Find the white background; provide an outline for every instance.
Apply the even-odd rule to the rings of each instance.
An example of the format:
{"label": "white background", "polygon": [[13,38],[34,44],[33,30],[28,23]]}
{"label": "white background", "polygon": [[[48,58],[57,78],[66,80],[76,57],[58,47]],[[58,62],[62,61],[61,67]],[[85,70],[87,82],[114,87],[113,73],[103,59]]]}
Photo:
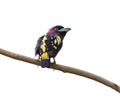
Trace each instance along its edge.
{"label": "white background", "polygon": [[[66,36],[64,40],[64,45],[62,49],[56,58],[57,63],[81,69],[96,74],[114,82],[120,85],[120,20],[120,5],[119,0],[58,0],[60,1],[54,0],[0,0],[0,48],[1,48],[34,58],[34,49],[38,38],[47,32],[49,28],[55,25],[59,24],[72,29]],[[4,56],[0,55],[0,107],[65,107],[110,107],[120,107],[120,94],[108,87],[104,86],[104,85],[86,78],[78,76],[72,74],[64,73],[60,71],[54,71],[50,69],[43,69],[34,65],[27,63],[19,61],[14,60]]]}

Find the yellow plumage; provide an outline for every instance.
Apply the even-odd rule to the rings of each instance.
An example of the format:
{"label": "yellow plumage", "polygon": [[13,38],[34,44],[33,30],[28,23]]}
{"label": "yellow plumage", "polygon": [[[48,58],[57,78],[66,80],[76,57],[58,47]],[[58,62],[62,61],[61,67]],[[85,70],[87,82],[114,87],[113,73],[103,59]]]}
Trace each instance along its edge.
{"label": "yellow plumage", "polygon": [[45,41],[47,40],[47,36],[46,34],[43,38],[42,42],[44,43],[39,47],[41,48],[43,52],[46,52],[46,45]]}
{"label": "yellow plumage", "polygon": [[54,44],[58,43],[57,42],[56,38],[54,41]]}
{"label": "yellow plumage", "polygon": [[46,48],[44,44],[43,43],[40,47],[44,53],[46,50]]}
{"label": "yellow plumage", "polygon": [[44,61],[44,59],[49,59],[49,56],[47,52],[46,52],[42,54],[41,57]]}
{"label": "yellow plumage", "polygon": [[47,41],[47,35],[45,35],[42,41],[45,42],[46,39]]}
{"label": "yellow plumage", "polygon": [[61,39],[58,35],[56,38],[58,45],[60,45],[61,41]]}

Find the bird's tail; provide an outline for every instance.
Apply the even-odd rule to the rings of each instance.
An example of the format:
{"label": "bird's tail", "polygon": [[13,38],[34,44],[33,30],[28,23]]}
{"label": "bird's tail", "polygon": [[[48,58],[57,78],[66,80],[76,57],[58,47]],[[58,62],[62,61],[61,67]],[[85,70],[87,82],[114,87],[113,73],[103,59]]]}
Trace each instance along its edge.
{"label": "bird's tail", "polygon": [[44,52],[41,56],[41,67],[43,68],[48,67],[46,68],[50,68],[50,60],[49,56],[47,52]]}

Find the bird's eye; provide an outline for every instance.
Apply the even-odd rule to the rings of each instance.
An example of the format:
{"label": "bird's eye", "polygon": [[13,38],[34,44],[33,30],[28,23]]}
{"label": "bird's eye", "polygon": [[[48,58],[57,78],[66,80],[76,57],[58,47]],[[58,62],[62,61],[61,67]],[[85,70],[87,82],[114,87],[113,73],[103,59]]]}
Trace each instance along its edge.
{"label": "bird's eye", "polygon": [[55,27],[55,31],[58,31],[60,29],[56,28]]}

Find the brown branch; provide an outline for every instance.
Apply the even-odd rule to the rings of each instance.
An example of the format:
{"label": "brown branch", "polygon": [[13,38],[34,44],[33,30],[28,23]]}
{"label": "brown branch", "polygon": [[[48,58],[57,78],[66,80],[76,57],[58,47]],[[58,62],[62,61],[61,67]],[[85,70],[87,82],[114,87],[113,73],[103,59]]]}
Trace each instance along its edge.
{"label": "brown branch", "polygon": [[[66,73],[70,73],[85,77],[96,81],[101,83],[109,87],[110,87],[120,93],[120,86],[112,82],[101,77],[91,73],[85,71],[70,67],[58,64],[51,64],[51,68],[54,69],[62,71]],[[11,52],[8,51],[0,48],[0,54],[7,56],[14,59],[19,60],[33,64],[37,65],[41,65],[40,64],[39,60],[32,58],[28,57],[18,54]]]}

